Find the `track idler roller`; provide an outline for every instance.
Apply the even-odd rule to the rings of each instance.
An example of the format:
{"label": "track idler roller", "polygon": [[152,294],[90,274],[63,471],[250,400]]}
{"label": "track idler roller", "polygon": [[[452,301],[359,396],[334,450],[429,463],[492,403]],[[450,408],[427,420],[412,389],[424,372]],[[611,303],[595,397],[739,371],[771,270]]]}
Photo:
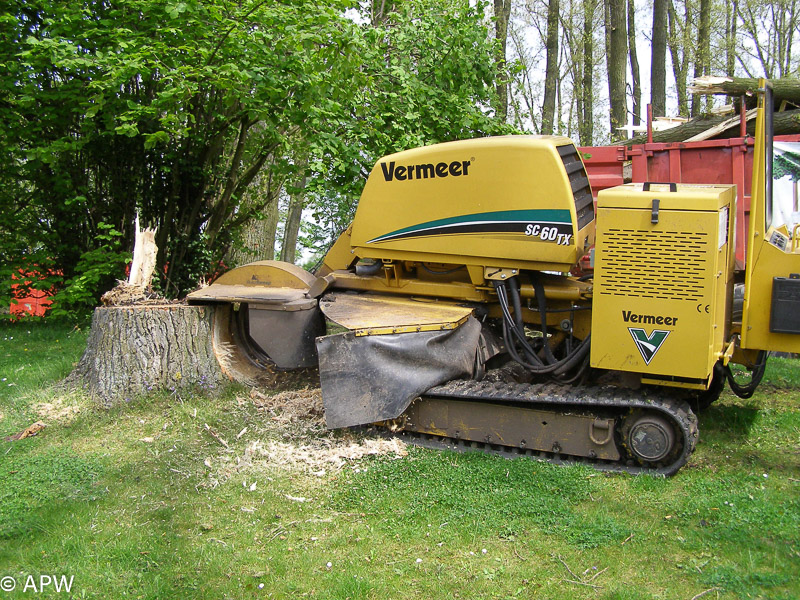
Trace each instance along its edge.
{"label": "track idler roller", "polygon": [[650,464],[656,464],[662,462],[673,454],[677,448],[675,431],[673,426],[666,417],[660,414],[643,411],[636,411],[627,417],[623,425],[622,432],[623,442],[632,457],[641,463]]}

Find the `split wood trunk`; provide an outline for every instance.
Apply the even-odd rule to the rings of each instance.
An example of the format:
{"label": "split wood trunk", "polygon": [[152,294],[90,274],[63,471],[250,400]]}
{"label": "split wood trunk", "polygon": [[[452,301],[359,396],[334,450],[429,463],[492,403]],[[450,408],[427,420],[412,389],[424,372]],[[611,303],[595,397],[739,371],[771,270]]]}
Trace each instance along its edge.
{"label": "split wood trunk", "polygon": [[[725,95],[736,97],[755,94],[759,87],[759,80],[754,78],[704,77],[695,79],[689,87],[690,94],[708,94]],[[786,78],[771,80],[774,100],[778,102],[785,101],[800,105],[800,79]]]}
{"label": "split wood trunk", "polygon": [[[729,119],[729,117],[702,117],[673,128],[660,131],[653,131],[653,142],[658,143],[681,142],[710,129]],[[774,135],[787,135],[800,133],[800,110],[791,110],[773,113]],[[740,126],[737,121],[715,138],[738,137]],[[625,141],[624,145],[630,146],[637,144],[643,144],[647,142],[647,135],[641,135]],[[755,120],[750,120],[747,124],[747,133],[752,136],[755,132]]]}
{"label": "split wood trunk", "polygon": [[225,379],[214,351],[212,341],[214,312],[212,307],[179,305],[112,306],[95,308],[85,353],[66,382],[83,387],[87,392],[107,406],[159,389],[178,391],[191,389],[210,392],[218,388]]}

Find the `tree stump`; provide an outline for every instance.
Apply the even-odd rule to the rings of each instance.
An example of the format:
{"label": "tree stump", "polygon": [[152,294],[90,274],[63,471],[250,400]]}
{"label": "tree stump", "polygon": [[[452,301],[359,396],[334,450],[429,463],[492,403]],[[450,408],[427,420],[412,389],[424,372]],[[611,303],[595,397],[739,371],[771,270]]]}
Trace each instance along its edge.
{"label": "tree stump", "polygon": [[127,400],[157,389],[175,390],[196,389],[211,391],[217,389],[226,378],[222,371],[212,343],[214,311],[213,307],[172,304],[148,304],[128,306],[108,306],[95,309],[85,352],[66,382],[81,387],[108,407],[122,400]]}

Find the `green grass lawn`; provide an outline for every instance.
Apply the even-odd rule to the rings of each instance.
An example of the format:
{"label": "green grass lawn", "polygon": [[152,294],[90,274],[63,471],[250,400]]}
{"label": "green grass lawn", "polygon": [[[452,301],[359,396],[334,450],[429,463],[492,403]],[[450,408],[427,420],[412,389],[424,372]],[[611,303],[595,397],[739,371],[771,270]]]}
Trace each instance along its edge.
{"label": "green grass lawn", "polygon": [[[796,599],[800,592],[800,361],[772,358],[763,386],[750,401],[727,394],[700,417],[700,442],[688,465],[671,479],[602,474],[584,467],[557,467],[528,460],[408,448],[407,456],[387,451],[395,447],[364,434],[324,431],[317,417],[292,412],[293,406],[319,395],[307,390],[269,398],[282,390],[251,391],[234,385],[215,396],[157,393],[109,410],[97,408],[89,398],[56,385],[80,358],[87,332],[34,322],[0,325],[0,598],[27,598],[48,578],[72,577],[70,596],[78,598],[549,598],[636,599],[749,598]],[[13,442],[1,440],[38,420],[48,425],[38,436]],[[382,452],[355,459],[375,447]],[[45,594],[58,597],[51,582]]]}

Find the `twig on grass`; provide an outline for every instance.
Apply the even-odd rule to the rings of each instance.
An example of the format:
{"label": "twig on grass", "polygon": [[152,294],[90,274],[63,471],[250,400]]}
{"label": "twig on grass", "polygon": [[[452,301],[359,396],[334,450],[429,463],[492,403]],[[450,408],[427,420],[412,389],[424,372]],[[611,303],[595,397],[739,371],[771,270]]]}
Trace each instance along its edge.
{"label": "twig on grass", "polygon": [[634,533],[632,533],[620,544],[623,545],[623,546],[634,537]]}
{"label": "twig on grass", "polygon": [[716,587],[713,587],[700,593],[692,597],[691,600],[697,600],[703,596],[711,592],[720,589]]}
{"label": "twig on grass", "polygon": [[230,447],[227,442],[219,436],[219,434],[211,428],[208,424],[204,424],[205,429],[213,438],[227,449]]}
{"label": "twig on grass", "polygon": [[589,582],[593,581],[600,575],[608,569],[608,567],[606,567],[596,573],[588,580]]}
{"label": "twig on grass", "polygon": [[579,579],[579,578],[570,568],[560,555],[555,555],[558,559],[574,579]]}
{"label": "twig on grass", "polygon": [[268,543],[280,535],[284,533],[288,533],[288,532],[284,527],[280,526],[272,531],[272,535],[267,539],[266,539],[264,543]]}
{"label": "twig on grass", "polygon": [[298,523],[298,521],[292,521],[284,525],[284,524],[278,526],[270,532],[271,536],[265,540],[265,544],[271,541],[280,535],[288,533],[288,529],[287,528],[292,526]]}
{"label": "twig on grass", "polygon": [[601,589],[604,587],[602,586],[593,584],[586,582],[577,581],[568,579],[564,579],[562,580],[566,582],[589,587],[596,589]]}
{"label": "twig on grass", "polygon": [[593,569],[591,568],[585,570],[582,576],[578,577],[560,555],[554,555],[561,563],[573,578],[574,579],[563,579],[563,581],[579,585],[590,587],[597,589],[602,589],[602,586],[590,583],[609,568],[607,567],[599,571],[586,581],[583,581],[585,575]]}

